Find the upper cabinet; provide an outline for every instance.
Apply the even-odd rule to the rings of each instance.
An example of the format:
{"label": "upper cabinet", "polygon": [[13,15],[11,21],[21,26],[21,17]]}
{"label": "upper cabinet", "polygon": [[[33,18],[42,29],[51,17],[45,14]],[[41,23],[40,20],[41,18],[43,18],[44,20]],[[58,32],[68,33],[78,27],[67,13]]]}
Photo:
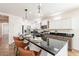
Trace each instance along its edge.
{"label": "upper cabinet", "polygon": [[46,20],[42,20],[41,25],[47,25],[47,18]]}
{"label": "upper cabinet", "polygon": [[67,20],[65,19],[63,20],[50,20],[49,30],[50,29],[72,29],[72,20],[68,19]]}

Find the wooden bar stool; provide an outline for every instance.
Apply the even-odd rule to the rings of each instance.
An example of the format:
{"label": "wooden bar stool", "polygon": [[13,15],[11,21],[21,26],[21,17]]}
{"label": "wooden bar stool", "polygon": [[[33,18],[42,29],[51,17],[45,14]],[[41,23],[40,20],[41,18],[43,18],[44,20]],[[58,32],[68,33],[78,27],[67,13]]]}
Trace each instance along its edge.
{"label": "wooden bar stool", "polygon": [[16,55],[18,55],[18,47],[24,48],[23,49],[27,46],[27,50],[29,50],[29,46],[28,48],[29,42],[28,43],[24,43],[21,41],[16,40],[15,43],[17,50],[16,51]]}
{"label": "wooden bar stool", "polygon": [[[17,37],[14,37],[14,41],[15,45],[14,49],[16,53],[17,56],[19,52],[18,51],[18,47],[24,48],[29,45],[29,42],[25,43],[22,43],[24,42]],[[29,50],[29,47],[27,47],[27,50]]]}
{"label": "wooden bar stool", "polygon": [[19,53],[20,51],[20,56],[39,56],[41,53],[41,49],[39,52],[31,50],[26,50],[20,47],[18,49]]}
{"label": "wooden bar stool", "polygon": [[15,44],[16,40],[20,41],[20,38],[18,37],[13,36],[15,37],[13,37],[14,41],[14,51],[16,49],[16,45]]}

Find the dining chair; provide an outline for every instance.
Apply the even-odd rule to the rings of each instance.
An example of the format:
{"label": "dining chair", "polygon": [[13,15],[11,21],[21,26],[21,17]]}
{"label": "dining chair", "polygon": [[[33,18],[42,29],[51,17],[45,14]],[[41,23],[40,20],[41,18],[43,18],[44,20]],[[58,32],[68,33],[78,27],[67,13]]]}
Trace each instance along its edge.
{"label": "dining chair", "polygon": [[29,42],[25,43],[22,41],[15,40],[15,43],[16,47],[22,47],[23,48],[29,45]]}
{"label": "dining chair", "polygon": [[[15,45],[14,49],[16,53],[17,56],[19,54],[18,49],[18,47],[24,48],[29,45],[29,42],[25,43],[17,37],[14,37],[14,41]],[[29,50],[29,47],[27,47],[27,50]]]}
{"label": "dining chair", "polygon": [[39,56],[41,52],[41,49],[39,52],[31,50],[26,50],[20,47],[18,49],[20,53],[20,56]]}
{"label": "dining chair", "polygon": [[14,37],[16,36],[13,37],[14,41],[14,51],[16,48],[15,41],[18,40],[20,41],[19,37]]}
{"label": "dining chair", "polygon": [[16,40],[20,40],[20,38],[18,37],[13,37],[14,41]]}
{"label": "dining chair", "polygon": [[13,37],[14,41],[14,50],[17,48],[15,43],[17,39],[18,40],[20,41],[20,38],[16,36]]}
{"label": "dining chair", "polygon": [[23,41],[21,41],[15,40],[15,44],[17,49],[16,51],[16,55],[18,55],[18,47],[25,48],[27,45],[27,50],[29,50],[29,46],[28,48],[29,42],[27,43],[23,43]]}

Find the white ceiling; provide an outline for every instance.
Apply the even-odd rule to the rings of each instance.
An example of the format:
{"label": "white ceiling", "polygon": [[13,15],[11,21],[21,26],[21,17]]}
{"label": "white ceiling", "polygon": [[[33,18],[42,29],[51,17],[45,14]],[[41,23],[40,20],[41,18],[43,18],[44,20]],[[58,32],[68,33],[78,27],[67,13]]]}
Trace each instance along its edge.
{"label": "white ceiling", "polygon": [[[28,9],[28,14],[30,17],[33,16],[38,12],[37,5],[38,7],[39,3],[0,3],[0,12],[2,12],[12,14],[18,16],[23,17],[25,13],[24,9]],[[44,15],[48,15],[53,14],[58,12],[62,12],[72,9],[79,7],[79,5],[77,4],[69,4],[65,3],[67,4],[57,3],[45,3],[41,4],[41,14]],[[30,15],[31,15],[32,16],[30,16]]]}

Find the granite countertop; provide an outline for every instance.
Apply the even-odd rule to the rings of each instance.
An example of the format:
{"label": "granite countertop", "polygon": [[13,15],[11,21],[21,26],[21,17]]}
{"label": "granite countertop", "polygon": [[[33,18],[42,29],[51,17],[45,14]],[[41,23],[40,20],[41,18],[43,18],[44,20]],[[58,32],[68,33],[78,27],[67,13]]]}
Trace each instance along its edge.
{"label": "granite countertop", "polygon": [[71,38],[75,35],[73,34],[63,33],[59,33],[52,32],[48,33],[51,35],[55,35],[67,37],[71,37]]}
{"label": "granite countertop", "polygon": [[38,33],[35,35],[41,37],[41,34],[46,35],[53,35],[60,36],[73,38],[74,34],[64,33],[60,33],[56,32],[58,33],[52,32],[47,32],[49,33],[43,32],[42,33]]}
{"label": "granite countertop", "polygon": [[[42,40],[41,38],[40,44],[36,44],[38,43],[34,40],[36,39],[27,39],[25,36],[24,39],[25,39],[38,47],[42,49],[55,56],[59,51],[63,48],[67,41],[62,41],[54,39],[50,39],[49,37],[48,41],[49,39],[49,45],[47,45],[47,42]],[[38,38],[37,41],[39,42]]]}

